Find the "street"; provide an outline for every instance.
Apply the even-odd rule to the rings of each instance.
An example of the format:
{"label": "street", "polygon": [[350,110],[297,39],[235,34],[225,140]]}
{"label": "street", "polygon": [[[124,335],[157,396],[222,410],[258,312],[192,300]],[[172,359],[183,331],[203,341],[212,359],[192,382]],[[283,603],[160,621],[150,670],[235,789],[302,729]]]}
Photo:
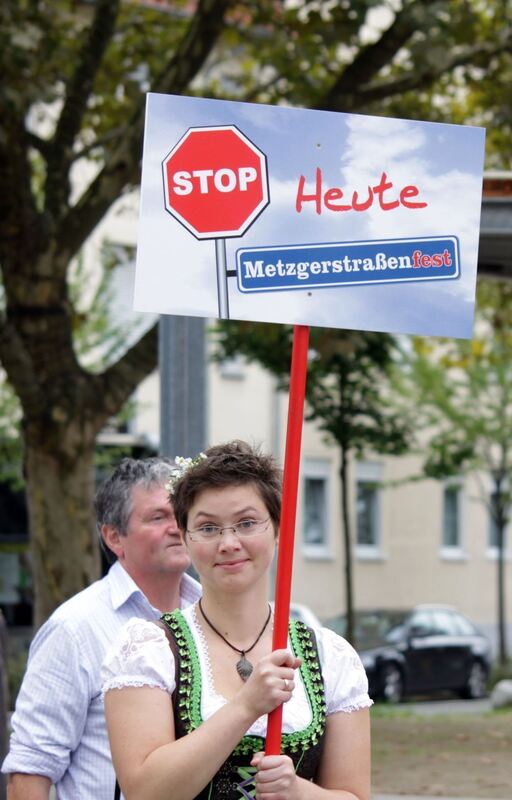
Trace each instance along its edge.
{"label": "street", "polygon": [[414,713],[427,716],[433,715],[456,714],[462,714],[467,713],[472,714],[485,713],[491,710],[491,705],[490,698],[486,697],[478,700],[466,700],[455,698],[445,698],[438,700],[414,700],[400,704],[397,708],[413,712]]}

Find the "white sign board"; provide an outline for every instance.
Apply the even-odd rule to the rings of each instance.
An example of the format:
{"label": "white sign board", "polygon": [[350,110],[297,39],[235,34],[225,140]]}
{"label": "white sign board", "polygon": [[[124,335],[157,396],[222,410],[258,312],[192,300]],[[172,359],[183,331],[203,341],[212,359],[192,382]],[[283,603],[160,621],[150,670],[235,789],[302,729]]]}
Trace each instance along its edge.
{"label": "white sign board", "polygon": [[471,337],[475,295],[485,131],[480,128],[165,95],[148,94],[134,303],[136,310],[172,314],[457,337]]}

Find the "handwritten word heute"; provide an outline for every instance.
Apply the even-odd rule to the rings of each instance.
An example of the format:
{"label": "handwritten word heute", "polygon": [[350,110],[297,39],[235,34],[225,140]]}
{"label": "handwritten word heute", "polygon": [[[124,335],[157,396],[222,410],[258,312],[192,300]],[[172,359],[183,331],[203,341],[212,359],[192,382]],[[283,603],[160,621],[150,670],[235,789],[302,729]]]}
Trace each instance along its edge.
{"label": "handwritten word heute", "polygon": [[305,193],[305,186],[306,180],[304,175],[300,175],[296,199],[296,212],[302,213],[304,203],[313,202],[317,214],[321,214],[324,206],[327,210],[336,212],[351,211],[362,212],[368,210],[373,204],[376,197],[382,210],[389,211],[402,206],[409,209],[419,209],[428,206],[427,201],[413,200],[419,196],[419,188],[413,185],[407,185],[400,190],[397,199],[395,190],[395,196],[389,194],[394,187],[392,181],[388,180],[387,174],[383,172],[379,181],[376,185],[367,187],[366,197],[360,201],[359,191],[353,191],[350,203],[341,202],[344,197],[344,191],[338,187],[331,187],[323,191],[323,181],[321,168],[316,168],[316,174],[315,189],[313,193]]}

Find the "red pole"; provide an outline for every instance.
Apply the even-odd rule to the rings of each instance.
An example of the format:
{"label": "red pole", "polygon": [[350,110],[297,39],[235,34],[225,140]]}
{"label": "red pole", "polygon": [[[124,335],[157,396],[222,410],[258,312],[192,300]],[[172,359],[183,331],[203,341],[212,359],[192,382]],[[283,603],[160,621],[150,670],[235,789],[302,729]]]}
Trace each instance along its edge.
{"label": "red pole", "polygon": [[[287,648],[289,610],[290,606],[295,524],[305,395],[309,338],[309,327],[295,325],[294,329],[290,379],[289,401],[283,482],[283,492],[279,542],[275,597],[275,610],[273,640],[273,650]],[[279,754],[281,749],[282,705],[269,714],[266,744],[266,755]]]}

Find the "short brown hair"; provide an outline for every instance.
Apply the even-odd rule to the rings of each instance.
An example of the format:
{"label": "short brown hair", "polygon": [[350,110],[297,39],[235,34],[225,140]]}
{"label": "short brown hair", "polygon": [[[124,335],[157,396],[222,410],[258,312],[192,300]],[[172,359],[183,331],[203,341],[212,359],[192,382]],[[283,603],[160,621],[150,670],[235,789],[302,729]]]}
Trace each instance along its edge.
{"label": "short brown hair", "polygon": [[263,454],[256,448],[241,440],[234,440],[227,443],[213,446],[205,451],[206,458],[198,461],[188,468],[180,479],[176,482],[172,496],[172,502],[178,526],[182,532],[186,531],[189,511],[197,496],[203,491],[211,488],[254,484],[262,499],[276,528],[279,526],[281,507],[281,495],[282,473],[272,456]]}

